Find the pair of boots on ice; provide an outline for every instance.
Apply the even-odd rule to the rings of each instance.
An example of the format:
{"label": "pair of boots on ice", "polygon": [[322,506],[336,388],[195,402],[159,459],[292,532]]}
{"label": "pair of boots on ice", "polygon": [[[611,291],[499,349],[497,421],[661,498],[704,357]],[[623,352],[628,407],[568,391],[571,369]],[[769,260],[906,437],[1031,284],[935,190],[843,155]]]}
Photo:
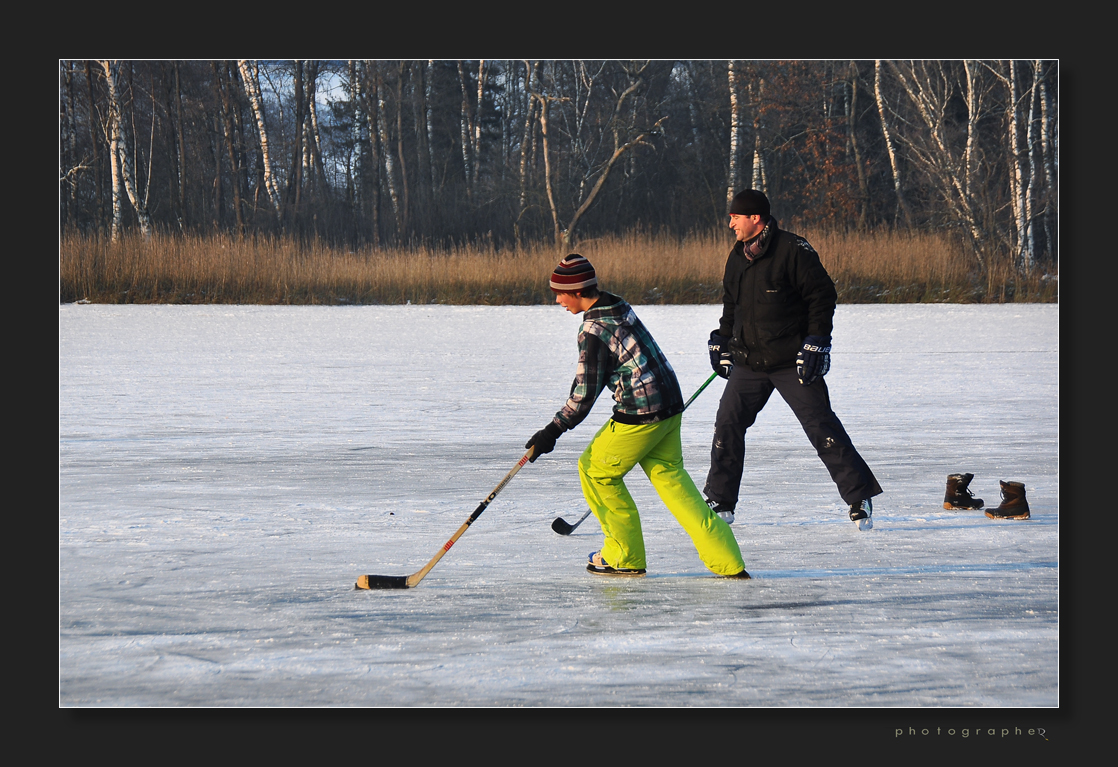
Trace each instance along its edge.
{"label": "pair of boots on ice", "polygon": [[[1001,503],[996,509],[987,509],[984,514],[990,519],[1030,519],[1030,511],[1023,482],[1000,481],[1002,498]],[[968,488],[974,475],[969,473],[948,474],[943,507],[948,510],[983,510],[983,499],[975,498]]]}

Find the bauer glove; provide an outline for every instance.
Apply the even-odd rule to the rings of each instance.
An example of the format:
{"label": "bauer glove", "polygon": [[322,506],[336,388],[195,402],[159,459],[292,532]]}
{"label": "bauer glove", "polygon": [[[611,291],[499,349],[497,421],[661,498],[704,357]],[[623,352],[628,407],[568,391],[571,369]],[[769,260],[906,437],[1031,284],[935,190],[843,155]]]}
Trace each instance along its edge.
{"label": "bauer glove", "polygon": [[803,346],[797,356],[796,368],[799,381],[804,386],[811,385],[815,380],[824,376],[829,371],[831,343],[829,338],[820,336],[809,336],[805,338]]}
{"label": "bauer glove", "polygon": [[529,462],[533,463],[540,455],[552,452],[555,446],[557,438],[563,433],[560,427],[553,421],[542,429],[536,432],[528,441],[525,445],[525,449],[534,447],[535,449],[532,456],[530,457]]}
{"label": "bauer glove", "polygon": [[728,379],[733,367],[732,355],[729,348],[730,338],[719,335],[717,330],[712,332],[708,341],[708,350],[712,368],[721,378]]}

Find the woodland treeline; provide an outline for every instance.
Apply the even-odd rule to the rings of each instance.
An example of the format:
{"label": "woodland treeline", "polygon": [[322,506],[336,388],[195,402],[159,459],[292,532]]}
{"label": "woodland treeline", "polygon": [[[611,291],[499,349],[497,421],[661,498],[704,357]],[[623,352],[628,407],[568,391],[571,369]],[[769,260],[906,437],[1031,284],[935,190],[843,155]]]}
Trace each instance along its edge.
{"label": "woodland treeline", "polygon": [[635,231],[681,236],[723,225],[731,194],[749,185],[766,191],[784,223],[842,232],[891,230],[948,233],[964,245],[979,273],[997,256],[1025,273],[1058,269],[1059,69],[1055,60],[788,61],[372,60],[60,60],[60,223],[62,231],[118,240],[127,233],[283,237],[344,247],[436,247],[483,241],[502,248],[548,243],[567,250],[583,239]]}

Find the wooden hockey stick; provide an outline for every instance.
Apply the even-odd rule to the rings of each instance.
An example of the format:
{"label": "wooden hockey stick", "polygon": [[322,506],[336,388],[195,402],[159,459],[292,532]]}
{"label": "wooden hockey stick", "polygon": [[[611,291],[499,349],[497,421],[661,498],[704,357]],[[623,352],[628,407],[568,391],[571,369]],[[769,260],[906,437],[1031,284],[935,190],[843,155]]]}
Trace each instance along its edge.
{"label": "wooden hockey stick", "polygon": [[405,589],[415,587],[430,571],[468,528],[481,514],[497,495],[530,459],[536,449],[533,445],[504,478],[480,504],[471,515],[438,552],[422,569],[411,575],[405,576],[360,575],[355,585],[355,589]]}

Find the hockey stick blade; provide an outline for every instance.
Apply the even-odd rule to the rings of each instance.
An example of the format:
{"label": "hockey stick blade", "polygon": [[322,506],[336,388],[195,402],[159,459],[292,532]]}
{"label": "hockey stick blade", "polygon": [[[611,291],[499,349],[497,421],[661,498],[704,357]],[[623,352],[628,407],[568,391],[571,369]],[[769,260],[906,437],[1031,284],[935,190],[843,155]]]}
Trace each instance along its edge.
{"label": "hockey stick blade", "polygon": [[420,582],[450,549],[516,474],[531,458],[535,451],[535,447],[531,447],[503,479],[483,501],[427,564],[421,570],[408,576],[360,575],[355,585],[355,589],[407,589],[417,586]]}
{"label": "hockey stick blade", "polygon": [[561,535],[568,536],[592,513],[588,509],[579,520],[572,525],[561,518],[555,519],[552,524],[553,531]]}
{"label": "hockey stick blade", "polygon": [[[561,518],[557,518],[553,521],[552,526],[553,531],[560,535],[568,536],[592,513],[588,509],[579,520],[572,525]],[[705,389],[717,376],[717,372],[711,374],[692,396],[686,402],[683,409],[685,411],[690,405]]]}
{"label": "hockey stick blade", "polygon": [[361,575],[355,584],[355,589],[409,589],[408,576]]}
{"label": "hockey stick blade", "polygon": [[560,535],[566,536],[572,534],[574,527],[561,518],[556,518],[552,524],[553,531]]}

